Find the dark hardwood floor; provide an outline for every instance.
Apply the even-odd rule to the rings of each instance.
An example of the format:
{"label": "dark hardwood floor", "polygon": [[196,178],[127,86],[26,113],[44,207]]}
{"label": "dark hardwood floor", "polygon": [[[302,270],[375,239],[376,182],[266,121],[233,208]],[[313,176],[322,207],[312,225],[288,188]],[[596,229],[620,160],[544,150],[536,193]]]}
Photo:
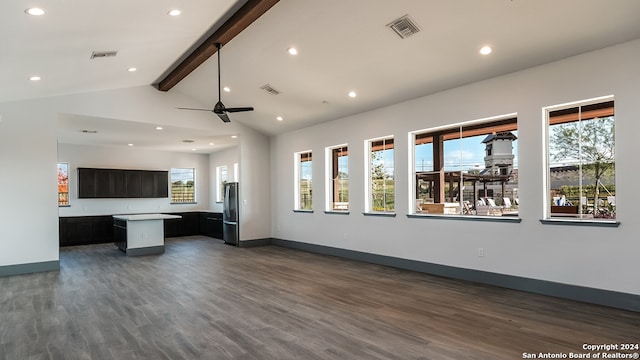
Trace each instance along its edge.
{"label": "dark hardwood floor", "polygon": [[0,278],[0,359],[371,359],[522,359],[525,353],[587,353],[582,344],[640,343],[640,313],[631,312],[427,275],[418,273],[272,246],[245,249],[227,246],[217,239],[197,237],[168,239],[164,255],[127,258],[111,244],[81,246],[62,248],[60,253],[61,271]]}

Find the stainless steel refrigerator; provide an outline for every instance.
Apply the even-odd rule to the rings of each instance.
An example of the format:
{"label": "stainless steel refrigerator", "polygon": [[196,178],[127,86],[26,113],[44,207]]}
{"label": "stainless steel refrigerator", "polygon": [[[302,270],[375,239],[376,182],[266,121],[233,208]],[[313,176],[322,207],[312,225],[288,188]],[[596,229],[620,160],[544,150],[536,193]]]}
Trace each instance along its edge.
{"label": "stainless steel refrigerator", "polygon": [[239,206],[238,183],[236,182],[225,183],[224,192],[223,215],[223,239],[225,243],[230,245],[239,246]]}

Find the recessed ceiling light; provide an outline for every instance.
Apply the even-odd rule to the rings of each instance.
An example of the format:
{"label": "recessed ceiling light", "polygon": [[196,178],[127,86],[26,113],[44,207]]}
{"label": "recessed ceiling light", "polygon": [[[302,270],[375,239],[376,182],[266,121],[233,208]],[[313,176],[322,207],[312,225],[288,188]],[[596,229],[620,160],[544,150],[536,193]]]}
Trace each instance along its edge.
{"label": "recessed ceiling light", "polygon": [[226,92],[230,92],[231,91],[229,87],[226,86],[222,89]]}
{"label": "recessed ceiling light", "polygon": [[129,147],[133,147],[135,145],[131,143],[128,144]]}
{"label": "recessed ceiling light", "polygon": [[129,72],[133,72],[137,71],[137,68],[133,67],[129,68],[128,69]]}
{"label": "recessed ceiling light", "polygon": [[44,9],[35,7],[33,8],[29,8],[25,10],[25,14],[26,13],[33,16],[40,16],[45,14],[46,12]]}
{"label": "recessed ceiling light", "polygon": [[158,126],[154,128],[157,130],[161,130],[165,129],[161,126]]}
{"label": "recessed ceiling light", "polygon": [[33,81],[37,81],[41,80],[41,77],[39,76],[33,76],[29,77],[29,80]]}
{"label": "recessed ceiling light", "polygon": [[210,145],[211,146],[215,145],[216,144],[212,142],[208,144]]}
{"label": "recessed ceiling light", "polygon": [[190,150],[195,151],[198,149],[193,148]]}
{"label": "recessed ceiling light", "polygon": [[492,52],[492,48],[488,46],[485,46],[480,49],[480,53],[483,55],[487,55],[491,53]]}
{"label": "recessed ceiling light", "polygon": [[235,138],[234,139],[238,137],[237,135],[232,135],[231,138]]}
{"label": "recessed ceiling light", "polygon": [[168,12],[168,15],[173,16],[177,16],[181,14],[181,11],[177,9],[173,9]]}
{"label": "recessed ceiling light", "polygon": [[291,47],[287,49],[288,53],[291,55],[297,55],[298,53],[297,49],[293,47]]}
{"label": "recessed ceiling light", "polygon": [[283,121],[283,117],[282,116],[278,116],[275,118],[279,121]]}
{"label": "recessed ceiling light", "polygon": [[357,95],[355,91],[352,91],[348,93],[348,96],[352,98],[355,98]]}

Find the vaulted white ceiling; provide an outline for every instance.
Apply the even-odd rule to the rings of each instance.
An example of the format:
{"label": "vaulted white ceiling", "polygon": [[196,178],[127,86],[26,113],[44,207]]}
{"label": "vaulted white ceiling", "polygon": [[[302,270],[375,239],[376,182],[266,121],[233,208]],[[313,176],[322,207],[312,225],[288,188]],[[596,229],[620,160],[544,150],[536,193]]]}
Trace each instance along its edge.
{"label": "vaulted white ceiling", "polygon": [[[232,89],[221,97],[227,107],[254,106],[254,112],[230,114],[231,119],[269,134],[276,134],[361,112],[557,60],[612,45],[640,38],[640,0],[407,0],[385,1],[355,0],[282,0],[221,50],[222,84]],[[244,3],[231,0],[126,0],[45,1],[14,0],[0,4],[0,102],[23,99],[153,84],[209,30],[218,26],[231,11]],[[215,55],[169,91],[186,95],[202,106],[212,108],[217,100],[217,63]],[[422,31],[402,40],[385,25],[404,15],[409,15]],[[89,60],[92,50],[118,50],[117,57]],[[44,7],[48,12],[42,17],[27,16],[23,11],[34,4]],[[125,123],[136,119],[121,119],[112,125],[124,131],[137,131]],[[268,83],[281,94],[273,96],[259,88]],[[487,44],[493,48],[491,55],[481,55],[478,50]],[[183,13],[176,18],[166,15],[173,8],[179,8]],[[297,47],[297,57],[287,53],[288,47]],[[27,79],[33,75],[41,76],[41,81],[33,82]],[[357,98],[346,96],[351,91],[357,92]],[[213,114],[208,114],[214,122],[221,121]],[[129,67],[137,67],[137,72],[127,72]],[[74,127],[82,119],[73,118]],[[175,107],[194,104],[175,103]]]}

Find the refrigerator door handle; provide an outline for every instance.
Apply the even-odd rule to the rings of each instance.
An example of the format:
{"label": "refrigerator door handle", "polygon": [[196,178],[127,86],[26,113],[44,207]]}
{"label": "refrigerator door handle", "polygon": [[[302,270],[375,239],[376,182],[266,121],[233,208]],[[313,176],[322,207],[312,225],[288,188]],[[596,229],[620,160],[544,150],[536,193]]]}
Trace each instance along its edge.
{"label": "refrigerator door handle", "polygon": [[224,203],[224,207],[226,219],[230,217],[229,202],[229,197],[230,187],[226,184],[225,184]]}

